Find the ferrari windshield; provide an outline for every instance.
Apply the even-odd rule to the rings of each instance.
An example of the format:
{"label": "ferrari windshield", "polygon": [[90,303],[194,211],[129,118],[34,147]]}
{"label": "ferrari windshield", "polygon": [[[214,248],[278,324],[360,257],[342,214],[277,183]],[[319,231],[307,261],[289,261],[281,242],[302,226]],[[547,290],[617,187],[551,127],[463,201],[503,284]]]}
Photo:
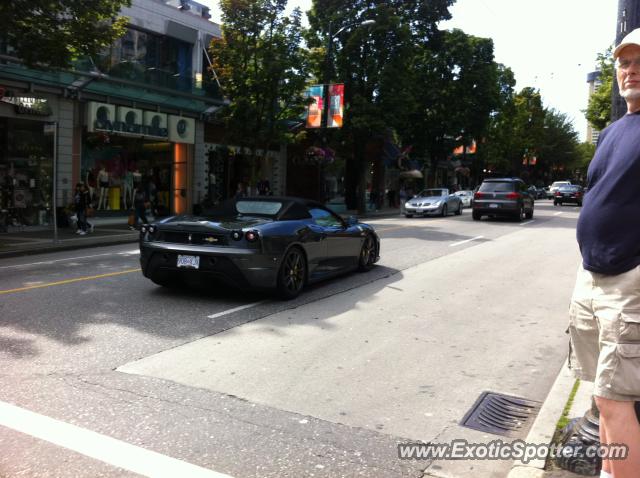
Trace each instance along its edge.
{"label": "ferrari windshield", "polygon": [[253,201],[240,200],[236,202],[236,208],[238,213],[245,215],[276,216],[279,213],[283,205],[282,202],[276,201]]}

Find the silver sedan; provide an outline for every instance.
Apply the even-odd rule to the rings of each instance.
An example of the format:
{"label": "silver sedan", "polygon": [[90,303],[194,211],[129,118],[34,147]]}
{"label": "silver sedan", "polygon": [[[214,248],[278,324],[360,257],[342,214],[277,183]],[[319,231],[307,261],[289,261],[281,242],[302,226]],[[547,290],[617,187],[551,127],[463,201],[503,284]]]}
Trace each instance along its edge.
{"label": "silver sedan", "polygon": [[451,211],[460,216],[463,207],[461,198],[453,194],[447,188],[434,188],[432,189],[425,189],[411,199],[406,202],[404,213],[406,217],[411,217],[414,215],[419,215],[423,216],[430,215],[434,215],[447,216]]}

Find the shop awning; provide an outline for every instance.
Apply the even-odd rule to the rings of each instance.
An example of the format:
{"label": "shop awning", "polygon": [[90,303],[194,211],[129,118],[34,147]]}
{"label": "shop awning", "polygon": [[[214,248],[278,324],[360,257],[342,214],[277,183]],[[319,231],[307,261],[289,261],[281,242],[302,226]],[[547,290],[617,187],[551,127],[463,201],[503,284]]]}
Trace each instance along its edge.
{"label": "shop awning", "polygon": [[176,110],[197,115],[205,113],[213,107],[225,104],[224,100],[218,96],[214,96],[204,89],[189,86],[184,89],[170,89],[103,75],[90,73],[65,71],[40,70],[29,68],[19,64],[1,64],[0,69],[0,81],[5,80],[24,83],[24,89],[37,90],[36,84],[48,90],[52,87],[61,89],[60,94],[77,98],[104,101],[111,99],[119,99],[138,104],[146,103],[167,110]]}
{"label": "shop awning", "polygon": [[418,179],[423,178],[423,175],[421,171],[417,170],[411,170],[409,171],[404,171],[400,172],[399,177],[403,179],[413,178]]}

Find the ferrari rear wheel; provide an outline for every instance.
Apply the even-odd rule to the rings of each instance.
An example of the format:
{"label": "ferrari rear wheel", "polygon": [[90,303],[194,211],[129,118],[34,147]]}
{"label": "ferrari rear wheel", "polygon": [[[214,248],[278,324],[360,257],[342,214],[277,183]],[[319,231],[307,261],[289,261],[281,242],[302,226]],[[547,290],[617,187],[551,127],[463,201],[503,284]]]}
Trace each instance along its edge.
{"label": "ferrari rear wheel", "polygon": [[306,278],[306,261],[303,253],[299,248],[294,247],[287,252],[282,262],[278,275],[277,289],[280,296],[284,299],[288,300],[297,297],[302,290],[304,286]]}
{"label": "ferrari rear wheel", "polygon": [[364,272],[371,270],[374,267],[376,252],[375,242],[371,235],[367,235],[363,243],[359,257],[358,270]]}

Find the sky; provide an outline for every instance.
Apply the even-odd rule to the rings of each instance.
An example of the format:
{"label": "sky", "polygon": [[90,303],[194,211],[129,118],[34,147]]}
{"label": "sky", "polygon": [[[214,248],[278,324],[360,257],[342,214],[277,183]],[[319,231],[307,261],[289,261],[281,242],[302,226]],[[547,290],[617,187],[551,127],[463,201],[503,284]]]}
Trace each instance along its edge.
{"label": "sky", "polygon": [[[495,60],[511,68],[515,74],[517,91],[527,86],[540,89],[545,107],[553,108],[566,115],[572,122],[581,142],[585,140],[587,124],[582,111],[587,108],[588,98],[587,74],[595,69],[597,54],[605,51],[615,40],[618,0],[457,0],[450,10],[453,19],[439,24],[441,29],[460,28],[468,34],[493,39]],[[220,22],[217,0],[198,0],[212,9],[212,20]],[[299,6],[304,13],[311,8],[311,0],[289,0],[289,9]]]}

